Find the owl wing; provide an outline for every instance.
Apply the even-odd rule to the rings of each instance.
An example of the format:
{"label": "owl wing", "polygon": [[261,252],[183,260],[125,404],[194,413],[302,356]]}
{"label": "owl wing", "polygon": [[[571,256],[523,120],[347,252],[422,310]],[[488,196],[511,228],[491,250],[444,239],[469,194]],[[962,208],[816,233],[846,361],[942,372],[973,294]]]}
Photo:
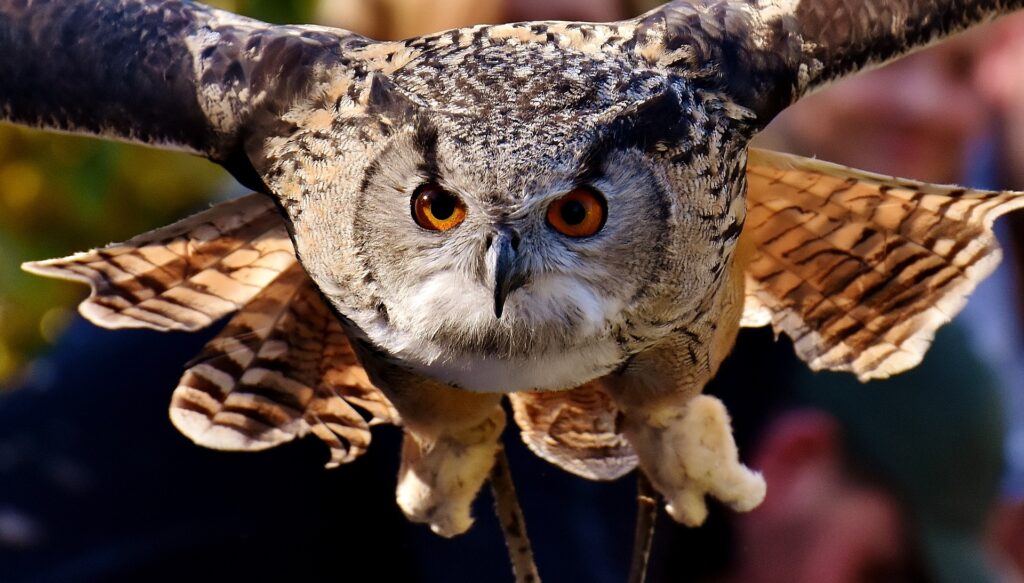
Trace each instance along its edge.
{"label": "owl wing", "polygon": [[627,45],[648,62],[698,80],[701,85],[725,90],[739,105],[754,112],[761,128],[792,102],[834,80],[868,67],[883,63],[969,27],[1024,6],[1023,0],[675,0],[636,18],[633,33],[625,36]]}
{"label": "owl wing", "polygon": [[66,258],[26,263],[23,268],[36,274],[88,283],[92,288],[91,296],[80,305],[82,315],[97,325],[108,328],[142,328],[190,331],[198,330],[243,307],[282,272],[296,264],[293,248],[283,222],[269,198],[259,194],[252,194],[216,206],[168,226],[104,248],[76,254]]}
{"label": "owl wing", "polygon": [[988,192],[895,179],[814,160],[761,150],[751,150],[748,166],[748,214],[742,237],[755,249],[746,270],[745,326],[771,325],[792,338],[798,355],[814,369],[851,371],[862,380],[884,378],[911,368],[920,362],[937,328],[957,314],[976,285],[996,267],[1001,254],[991,223],[1002,214],[1024,207],[1024,193]]}
{"label": "owl wing", "polygon": [[221,163],[252,189],[261,187],[244,152],[246,136],[261,137],[261,111],[276,117],[315,83],[317,77],[344,76],[352,71],[346,54],[371,42],[347,31],[307,26],[275,26],[184,0],[54,0],[47,2],[0,0],[0,105],[0,120],[42,128],[94,135],[189,151]]}
{"label": "owl wing", "polygon": [[383,394],[371,384],[363,368],[359,364],[338,321],[328,309],[301,267],[296,262],[283,271],[237,314],[189,366],[173,395],[170,410],[171,420],[180,431],[199,445],[224,450],[263,450],[311,433],[329,445],[331,453],[327,468],[349,462],[365,451],[370,441],[370,425],[381,423],[399,424],[398,415]]}
{"label": "owl wing", "polygon": [[369,445],[369,425],[401,422],[393,407],[371,383],[356,359],[338,321],[326,306],[296,259],[284,223],[268,196],[253,194],[218,205],[172,225],[108,247],[65,258],[26,264],[24,268],[39,274],[90,283],[93,292],[79,307],[84,316],[98,325],[110,328],[149,328],[159,330],[198,330],[229,314],[238,312],[189,366],[173,396],[170,416],[180,431],[201,445],[220,449],[261,450],[312,432],[331,447],[331,467],[355,459]]}
{"label": "owl wing", "polygon": [[508,395],[513,407],[514,417],[521,430],[522,439],[536,455],[569,472],[591,480],[614,480],[634,469],[637,464],[637,457],[631,446],[617,429],[618,410],[610,398],[600,387],[592,383],[566,391],[521,392]]}

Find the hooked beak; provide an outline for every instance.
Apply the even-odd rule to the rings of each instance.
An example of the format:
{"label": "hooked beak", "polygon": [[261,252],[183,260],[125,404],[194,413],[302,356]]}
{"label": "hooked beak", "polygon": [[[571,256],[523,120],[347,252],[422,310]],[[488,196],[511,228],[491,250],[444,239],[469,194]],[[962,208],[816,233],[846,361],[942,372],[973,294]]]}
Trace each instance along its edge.
{"label": "hooked beak", "polygon": [[511,292],[523,286],[527,280],[526,274],[519,267],[517,256],[519,244],[519,236],[512,229],[502,226],[498,230],[492,241],[491,250],[495,255],[494,268],[494,310],[496,318],[501,318],[507,297]]}

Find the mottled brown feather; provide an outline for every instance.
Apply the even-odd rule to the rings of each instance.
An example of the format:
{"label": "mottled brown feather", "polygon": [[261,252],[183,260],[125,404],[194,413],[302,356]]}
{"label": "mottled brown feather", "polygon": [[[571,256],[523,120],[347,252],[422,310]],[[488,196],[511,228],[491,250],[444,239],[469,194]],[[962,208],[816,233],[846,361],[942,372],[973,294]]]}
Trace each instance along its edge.
{"label": "mottled brown feather", "polygon": [[121,243],[59,259],[26,263],[23,269],[41,275],[83,282],[92,286],[92,294],[79,308],[84,317],[101,327],[192,331],[205,328],[220,318],[243,307],[284,270],[296,264],[293,248],[282,220],[268,196],[252,194],[219,205],[163,228],[146,233]]}
{"label": "mottled brown feather", "polygon": [[955,317],[976,285],[996,267],[1001,253],[990,226],[998,216],[1024,206],[1024,194],[1009,192],[988,192],[895,179],[805,158],[752,149],[748,164],[748,215],[743,234],[756,249],[747,267],[744,326],[771,325],[792,338],[798,355],[814,369],[851,371],[862,380],[884,378],[919,364],[938,327]]}
{"label": "mottled brown feather", "polygon": [[618,410],[608,394],[594,382],[571,390],[554,392],[546,391],[511,393],[509,397],[513,407],[514,417],[521,430],[522,439],[536,455],[569,472],[591,480],[614,480],[633,470],[637,464],[637,457],[631,446],[617,429]]}
{"label": "mottled brown feather", "polygon": [[357,361],[338,321],[325,306],[300,266],[296,263],[282,273],[229,322],[221,334],[209,343],[190,365],[174,393],[170,409],[171,419],[181,432],[200,445],[225,450],[263,450],[311,433],[326,442],[332,451],[328,468],[349,462],[365,451],[370,441],[369,425],[380,423],[399,424],[398,415],[384,396],[371,383]]}

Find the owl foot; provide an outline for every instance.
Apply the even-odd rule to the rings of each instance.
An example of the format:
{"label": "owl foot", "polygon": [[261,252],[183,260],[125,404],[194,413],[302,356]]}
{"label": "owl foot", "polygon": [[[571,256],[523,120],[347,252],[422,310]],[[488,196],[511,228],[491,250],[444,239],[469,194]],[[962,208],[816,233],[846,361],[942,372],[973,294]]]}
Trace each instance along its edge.
{"label": "owl foot", "polygon": [[666,510],[676,521],[689,526],[700,526],[708,516],[705,495],[711,495],[737,511],[748,511],[758,506],[765,497],[766,487],[763,477],[740,463],[727,412],[722,402],[711,396],[701,395],[694,398],[684,407],[661,411],[639,422],[627,418],[624,431],[638,453],[641,465],[655,487],[667,500]]}
{"label": "owl foot", "polygon": [[499,446],[499,438],[505,423],[504,413],[498,408],[495,414],[473,428],[454,434],[444,434],[429,440],[407,431],[403,445],[402,458],[396,495],[398,504],[409,520],[429,525],[432,531],[444,537],[452,537],[463,533],[469,529],[473,522],[470,512],[471,505],[492,469]]}

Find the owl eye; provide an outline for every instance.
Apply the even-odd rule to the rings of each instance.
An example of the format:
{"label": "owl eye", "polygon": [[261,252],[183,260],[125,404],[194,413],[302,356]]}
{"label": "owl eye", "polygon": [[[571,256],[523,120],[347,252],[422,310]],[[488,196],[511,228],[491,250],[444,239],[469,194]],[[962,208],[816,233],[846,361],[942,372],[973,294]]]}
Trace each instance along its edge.
{"label": "owl eye", "polygon": [[550,226],[560,233],[574,238],[587,237],[596,234],[604,225],[607,212],[607,205],[603,196],[597,191],[588,187],[578,187],[552,202],[547,211],[547,221]]}
{"label": "owl eye", "polygon": [[413,217],[417,224],[423,228],[432,231],[447,231],[453,229],[463,222],[467,211],[464,203],[455,195],[445,190],[435,183],[427,183],[417,188],[412,197],[411,204]]}

